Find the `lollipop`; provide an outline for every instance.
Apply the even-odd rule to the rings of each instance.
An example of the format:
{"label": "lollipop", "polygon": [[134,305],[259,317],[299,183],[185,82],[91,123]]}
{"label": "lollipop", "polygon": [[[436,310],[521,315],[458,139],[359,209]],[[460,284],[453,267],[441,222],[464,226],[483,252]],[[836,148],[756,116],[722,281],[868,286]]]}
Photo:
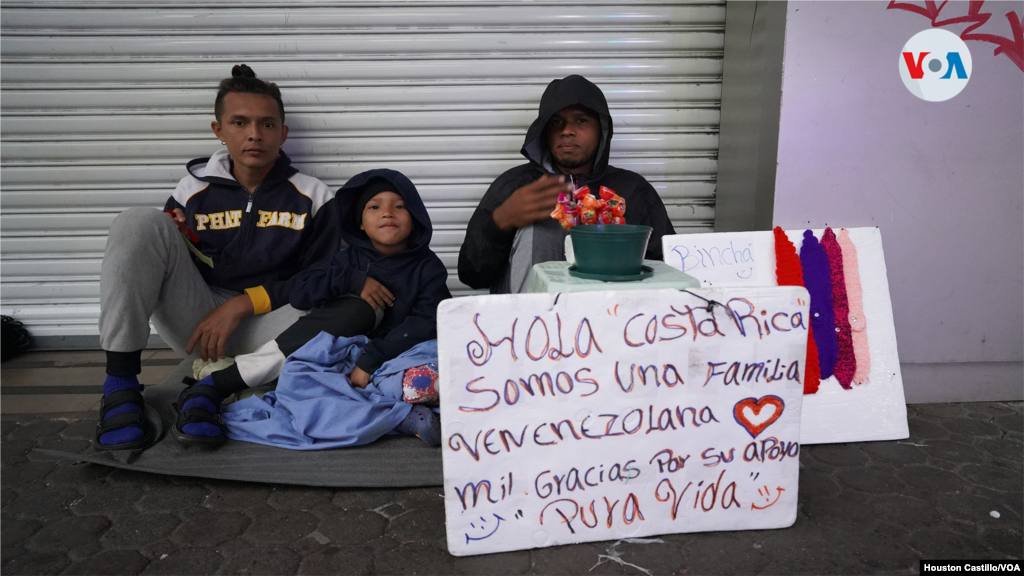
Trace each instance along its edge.
{"label": "lollipop", "polygon": [[602,210],[602,201],[597,199],[587,193],[581,198],[578,197],[580,218],[581,224],[597,224],[599,221],[599,214]]}
{"label": "lollipop", "polygon": [[558,198],[558,202],[550,217],[557,219],[565,231],[578,224],[625,224],[624,214],[626,206],[625,201],[612,190],[602,185],[599,190],[600,198],[593,196],[587,185],[576,190],[571,194],[561,193]]}
{"label": "lollipop", "polygon": [[606,214],[610,215],[605,223],[614,224],[625,224],[624,214],[626,209],[626,204],[623,198],[610,189],[602,186],[599,191],[601,197],[607,204]]}
{"label": "lollipop", "polygon": [[578,207],[571,195],[564,193],[560,193],[558,199],[555,210],[551,213],[551,217],[559,221],[560,225],[566,230],[574,226],[578,223]]}

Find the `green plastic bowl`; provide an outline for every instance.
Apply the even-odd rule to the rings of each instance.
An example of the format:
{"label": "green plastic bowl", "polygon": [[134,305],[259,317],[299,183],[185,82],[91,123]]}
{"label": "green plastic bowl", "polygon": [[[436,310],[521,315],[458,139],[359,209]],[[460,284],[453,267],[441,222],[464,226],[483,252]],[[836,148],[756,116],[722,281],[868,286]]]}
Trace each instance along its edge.
{"label": "green plastic bowl", "polygon": [[577,271],[588,274],[608,276],[623,276],[640,274],[642,270],[642,261],[652,229],[650,226],[622,224],[599,224],[574,226],[569,230],[572,241]]}

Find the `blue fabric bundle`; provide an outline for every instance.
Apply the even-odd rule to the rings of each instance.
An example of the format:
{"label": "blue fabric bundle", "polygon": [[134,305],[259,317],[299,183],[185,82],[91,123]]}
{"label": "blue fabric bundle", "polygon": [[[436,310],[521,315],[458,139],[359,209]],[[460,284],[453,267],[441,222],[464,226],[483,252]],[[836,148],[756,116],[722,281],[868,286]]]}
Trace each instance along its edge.
{"label": "blue fabric bundle", "polygon": [[382,365],[372,376],[371,382],[364,390],[351,385],[348,376],[369,340],[365,337],[335,338],[324,331],[287,358],[276,389],[260,398],[254,396],[224,407],[222,416],[229,437],[238,440],[298,450],[315,450],[367,444],[392,431],[410,412],[412,405],[403,401],[402,380],[405,369],[437,361],[436,339],[424,342]]}

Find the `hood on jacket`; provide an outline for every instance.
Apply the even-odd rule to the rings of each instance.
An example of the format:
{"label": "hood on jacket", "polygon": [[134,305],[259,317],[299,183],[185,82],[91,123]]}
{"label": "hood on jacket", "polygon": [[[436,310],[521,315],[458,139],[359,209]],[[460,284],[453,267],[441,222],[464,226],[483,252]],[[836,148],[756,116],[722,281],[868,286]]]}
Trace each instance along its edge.
{"label": "hood on jacket", "polygon": [[[233,185],[239,184],[231,172],[232,161],[229,153],[223,149],[218,151],[208,158],[198,158],[188,162],[186,167],[190,175],[198,180],[211,183]],[[289,178],[299,171],[291,165],[291,160],[283,150],[279,152],[275,163],[260,186],[277,184]]]}
{"label": "hood on jacket", "polygon": [[567,106],[582,105],[599,115],[602,132],[596,155],[592,174],[601,174],[608,163],[610,144],[613,133],[613,125],[606,99],[600,88],[582,76],[572,75],[563,79],[550,81],[541,98],[537,117],[529,128],[521,151],[522,155],[532,162],[541,166],[549,173],[556,172],[546,145],[545,127],[552,116]]}
{"label": "hood on jacket", "polygon": [[432,235],[432,226],[428,213],[414,184],[402,173],[387,169],[374,169],[355,175],[336,192],[335,203],[338,208],[342,237],[349,246],[356,246],[373,251],[373,245],[369,238],[359,225],[361,214],[356,205],[363,191],[373,180],[380,179],[390,183],[392,190],[401,196],[414,222],[414,226],[409,238],[409,249],[402,254],[412,254],[428,248]]}

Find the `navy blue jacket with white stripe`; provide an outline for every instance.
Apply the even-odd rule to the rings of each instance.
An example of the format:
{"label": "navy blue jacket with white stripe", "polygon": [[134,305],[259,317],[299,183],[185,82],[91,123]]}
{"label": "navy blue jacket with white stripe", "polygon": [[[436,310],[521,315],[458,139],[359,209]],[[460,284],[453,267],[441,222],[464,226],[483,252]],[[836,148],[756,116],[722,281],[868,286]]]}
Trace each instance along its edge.
{"label": "navy blue jacket with white stripe", "polygon": [[331,257],[341,246],[340,228],[332,191],[318,179],[298,173],[285,153],[281,151],[274,166],[252,195],[232,176],[230,155],[223,149],[209,158],[200,158],[187,163],[189,175],[181,180],[164,209],[179,208],[185,213],[187,226],[198,236],[200,252],[213,260],[212,268],[194,258],[196,265],[206,282],[210,285],[249,294],[258,315],[288,303],[293,276]]}

